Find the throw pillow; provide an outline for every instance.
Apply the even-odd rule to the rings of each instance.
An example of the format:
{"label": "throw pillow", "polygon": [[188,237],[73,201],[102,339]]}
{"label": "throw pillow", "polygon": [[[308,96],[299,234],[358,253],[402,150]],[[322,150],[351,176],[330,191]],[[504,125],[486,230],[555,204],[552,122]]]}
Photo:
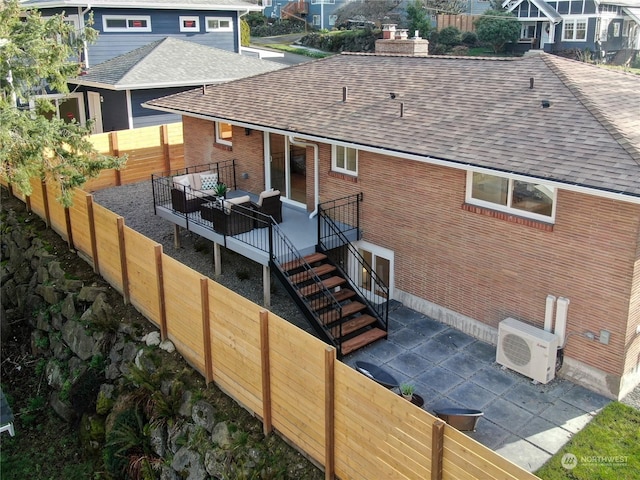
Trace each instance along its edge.
{"label": "throw pillow", "polygon": [[215,174],[212,174],[200,175],[201,185],[201,189],[204,190],[212,190],[217,184],[218,179],[218,175],[214,173]]}
{"label": "throw pillow", "polygon": [[189,179],[189,175],[183,175],[181,176],[177,176],[173,178],[174,187],[180,189],[185,186],[190,186]]}

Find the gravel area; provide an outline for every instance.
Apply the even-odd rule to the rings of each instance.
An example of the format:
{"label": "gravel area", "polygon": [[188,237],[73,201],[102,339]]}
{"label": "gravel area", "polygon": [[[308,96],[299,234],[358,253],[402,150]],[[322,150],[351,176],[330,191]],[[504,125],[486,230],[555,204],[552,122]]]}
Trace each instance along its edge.
{"label": "gravel area", "polygon": [[[179,249],[174,248],[174,224],[155,215],[153,208],[153,194],[150,180],[138,183],[98,191],[93,193],[96,202],[123,217],[126,225],[162,245],[164,253],[258,304],[262,304],[262,266],[222,247],[221,255],[222,274],[216,278],[214,272],[212,242],[188,231],[180,230],[181,245]],[[271,311],[315,336],[314,331],[276,278],[272,276],[271,297],[272,306]],[[621,401],[640,410],[640,385],[639,385]]]}
{"label": "gravel area", "polygon": [[[214,272],[213,253],[213,242],[181,228],[180,235],[181,246],[178,250],[174,246],[174,224],[154,214],[152,186],[150,180],[93,192],[94,201],[123,217],[126,225],[162,245],[164,253],[258,304],[263,305],[262,269],[261,265],[221,246],[221,275],[216,277]],[[312,328],[277,279],[272,274],[271,295],[271,311],[310,333],[315,334]]]}

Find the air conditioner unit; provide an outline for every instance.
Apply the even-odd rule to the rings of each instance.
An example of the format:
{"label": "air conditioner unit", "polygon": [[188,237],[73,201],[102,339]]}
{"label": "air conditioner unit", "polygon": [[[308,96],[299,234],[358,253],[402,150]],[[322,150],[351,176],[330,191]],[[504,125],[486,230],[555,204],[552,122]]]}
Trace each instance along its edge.
{"label": "air conditioner unit", "polygon": [[531,378],[535,381],[545,384],[554,379],[558,343],[558,339],[556,335],[512,318],[507,318],[499,323],[496,362],[508,368]]}

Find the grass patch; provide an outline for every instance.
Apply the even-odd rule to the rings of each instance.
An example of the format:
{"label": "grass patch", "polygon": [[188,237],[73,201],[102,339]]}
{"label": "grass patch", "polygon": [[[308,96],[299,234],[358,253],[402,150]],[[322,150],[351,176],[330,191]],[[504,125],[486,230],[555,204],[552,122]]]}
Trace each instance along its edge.
{"label": "grass patch", "polygon": [[[640,411],[618,402],[612,402],[603,409],[585,428],[578,433],[540,469],[535,474],[544,480],[558,480],[562,479],[579,480],[603,480],[640,479]],[[563,465],[563,458],[566,454],[575,456],[574,467],[566,469]],[[574,457],[565,458],[565,463]]]}
{"label": "grass patch", "polygon": [[295,47],[289,45],[281,44],[269,44],[264,46],[266,47],[286,52],[310,57],[315,58],[323,58],[334,55],[333,53],[325,52],[311,51],[307,49],[303,48]]}

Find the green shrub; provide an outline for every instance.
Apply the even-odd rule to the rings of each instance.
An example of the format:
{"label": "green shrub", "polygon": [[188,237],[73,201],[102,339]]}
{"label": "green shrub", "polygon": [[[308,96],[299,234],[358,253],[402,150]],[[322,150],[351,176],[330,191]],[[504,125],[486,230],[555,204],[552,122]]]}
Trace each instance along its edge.
{"label": "green shrub", "polygon": [[443,29],[439,32],[438,39],[438,43],[444,45],[448,47],[453,47],[461,44],[462,43],[460,30],[455,27],[451,26]]}
{"label": "green shrub", "polygon": [[474,47],[478,45],[478,38],[476,33],[474,32],[464,32],[462,35],[461,40],[462,44],[467,46],[468,47]]}
{"label": "green shrub", "polygon": [[469,52],[469,47],[468,47],[464,45],[457,45],[451,49],[451,54],[457,56],[467,56]]}

